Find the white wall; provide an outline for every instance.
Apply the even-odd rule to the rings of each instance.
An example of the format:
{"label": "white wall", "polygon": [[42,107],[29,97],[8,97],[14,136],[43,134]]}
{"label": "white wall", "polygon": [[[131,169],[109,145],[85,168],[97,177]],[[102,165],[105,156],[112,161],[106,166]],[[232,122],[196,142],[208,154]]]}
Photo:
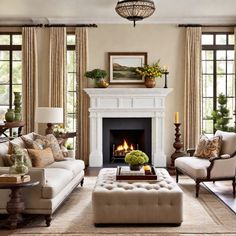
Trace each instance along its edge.
{"label": "white wall", "polygon": [[[184,100],[184,41],[185,39],[184,28],[180,28],[175,25],[150,25],[138,24],[134,29],[131,23],[130,25],[99,25],[98,28],[91,28],[88,35],[89,39],[89,69],[99,68],[108,70],[108,52],[148,52],[148,63],[155,63],[159,58],[162,65],[167,65],[170,73],[168,79],[168,87],[174,88],[174,90],[168,97],[166,101],[167,105],[165,124],[165,149],[168,159],[173,152],[174,132],[174,111],[180,111],[180,122],[183,122]],[[157,79],[157,87],[163,87],[164,83],[164,79]],[[90,86],[94,85],[91,81]],[[125,87],[129,85],[124,85]]]}

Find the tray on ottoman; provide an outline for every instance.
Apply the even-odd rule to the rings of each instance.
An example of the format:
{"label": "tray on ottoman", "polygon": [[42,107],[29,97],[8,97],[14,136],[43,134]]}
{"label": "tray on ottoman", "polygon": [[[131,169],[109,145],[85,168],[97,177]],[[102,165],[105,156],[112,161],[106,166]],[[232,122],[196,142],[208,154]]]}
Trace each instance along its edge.
{"label": "tray on ottoman", "polygon": [[151,169],[151,173],[150,174],[146,174],[146,173],[143,175],[130,174],[129,176],[129,174],[123,175],[121,173],[121,168],[123,167],[119,166],[117,168],[116,176],[116,180],[139,180],[137,181],[142,180],[157,180],[157,176],[155,168],[152,165]]}

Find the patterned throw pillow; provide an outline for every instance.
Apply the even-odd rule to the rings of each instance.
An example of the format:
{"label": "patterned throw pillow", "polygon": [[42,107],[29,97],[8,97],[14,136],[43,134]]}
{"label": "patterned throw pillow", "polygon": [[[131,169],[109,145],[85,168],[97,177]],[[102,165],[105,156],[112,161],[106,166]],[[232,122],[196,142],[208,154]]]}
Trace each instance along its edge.
{"label": "patterned throw pillow", "polygon": [[11,166],[13,165],[15,160],[14,159],[14,155],[17,154],[22,154],[24,157],[24,165],[26,165],[28,167],[32,167],[32,163],[28,153],[27,149],[23,148],[20,146],[16,144],[10,142],[9,145],[9,152],[4,158],[4,162],[5,166]]}
{"label": "patterned throw pillow", "polygon": [[33,167],[43,168],[47,166],[48,165],[52,164],[54,161],[53,153],[52,152],[51,148],[48,147],[48,148],[42,150],[32,149],[28,149],[29,155],[31,159]]}
{"label": "patterned throw pillow", "polygon": [[64,160],[64,156],[59,144],[56,137],[52,134],[49,134],[45,136],[40,135],[36,134],[34,135],[37,141],[37,139],[39,139],[43,142],[46,147],[50,147],[52,150],[52,151],[55,161],[59,161]]}
{"label": "patterned throw pillow", "polygon": [[216,157],[220,157],[219,156],[221,149],[222,141],[222,137],[220,136],[214,136],[213,138],[209,139],[208,137],[204,136],[202,136],[197,146],[195,151],[194,156],[203,158],[208,159]]}
{"label": "patterned throw pillow", "polygon": [[46,146],[42,140],[40,139],[34,139],[36,140],[29,139],[25,137],[22,136],[22,138],[24,142],[27,149],[36,149],[41,150],[45,148],[46,148]]}

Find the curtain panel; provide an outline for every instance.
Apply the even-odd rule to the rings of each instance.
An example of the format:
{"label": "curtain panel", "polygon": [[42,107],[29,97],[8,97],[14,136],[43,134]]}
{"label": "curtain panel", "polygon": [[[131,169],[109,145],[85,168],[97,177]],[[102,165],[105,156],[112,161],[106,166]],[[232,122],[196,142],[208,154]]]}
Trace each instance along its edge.
{"label": "curtain panel", "polygon": [[76,110],[77,114],[76,115],[77,119],[76,130],[76,156],[80,159],[84,160],[85,164],[88,165],[89,163],[89,131],[88,110],[88,106],[89,102],[88,98],[83,89],[88,87],[88,81],[84,75],[87,69],[87,57],[88,51],[87,28],[76,28],[75,35],[76,33],[76,93],[77,99]]}
{"label": "curtain panel", "polygon": [[186,34],[185,57],[185,77],[184,112],[184,145],[185,149],[187,148],[191,148],[195,147],[198,142],[201,129],[201,109],[200,111],[201,105],[201,36],[202,32],[201,27],[186,27]]}
{"label": "curtain panel", "polygon": [[32,132],[36,130],[35,115],[35,111],[38,104],[38,82],[37,59],[37,52],[36,31],[36,27],[23,27],[22,30],[22,77],[23,91],[22,89],[23,95],[23,110],[22,112],[23,116],[23,120],[25,123],[24,132],[27,133]]}
{"label": "curtain panel", "polygon": [[[50,27],[50,52],[49,85],[49,103],[51,107],[63,107],[64,109],[64,115],[65,117],[66,99],[66,75],[65,70],[66,66],[66,28],[64,27]],[[64,121],[65,123],[65,118]]]}

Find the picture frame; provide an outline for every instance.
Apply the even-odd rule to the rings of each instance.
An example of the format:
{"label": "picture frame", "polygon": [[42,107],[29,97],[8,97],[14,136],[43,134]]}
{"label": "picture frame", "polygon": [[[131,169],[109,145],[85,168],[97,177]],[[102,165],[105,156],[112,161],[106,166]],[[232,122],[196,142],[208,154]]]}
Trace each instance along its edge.
{"label": "picture frame", "polygon": [[110,52],[108,53],[109,61],[110,85],[111,84],[143,84],[144,80],[143,76],[139,75],[136,71],[137,68],[147,64],[147,52]]}

